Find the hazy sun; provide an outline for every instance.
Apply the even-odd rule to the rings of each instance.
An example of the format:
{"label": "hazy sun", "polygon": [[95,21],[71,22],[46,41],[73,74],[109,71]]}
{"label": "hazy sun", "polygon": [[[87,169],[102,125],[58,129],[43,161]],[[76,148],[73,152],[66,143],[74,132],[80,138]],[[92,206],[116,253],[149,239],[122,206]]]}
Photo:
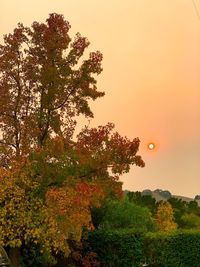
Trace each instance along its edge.
{"label": "hazy sun", "polygon": [[155,144],[153,143],[149,143],[148,145],[148,149],[151,150],[155,149]]}

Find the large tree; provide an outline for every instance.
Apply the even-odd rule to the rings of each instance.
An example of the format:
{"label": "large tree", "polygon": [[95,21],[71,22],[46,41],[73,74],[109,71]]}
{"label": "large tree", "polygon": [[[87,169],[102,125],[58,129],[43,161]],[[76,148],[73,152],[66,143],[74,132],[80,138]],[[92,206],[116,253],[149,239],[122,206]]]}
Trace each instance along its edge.
{"label": "large tree", "polygon": [[102,55],[99,51],[90,53],[89,58],[80,63],[80,59],[89,44],[88,40],[78,33],[72,42],[68,34],[70,27],[69,23],[64,20],[63,16],[51,13],[45,24],[43,23],[33,22],[31,29],[19,24],[12,34],[4,36],[4,45],[0,45],[0,90],[1,94],[0,103],[0,126],[3,136],[2,140],[0,141],[2,149],[10,150],[6,157],[4,157],[4,164],[6,164],[10,157],[14,155],[18,157],[37,145],[43,146],[50,136],[55,135],[59,135],[65,138],[70,138],[72,134],[74,120],[73,119],[76,115],[83,114],[92,118],[93,114],[88,104],[89,99],[93,100],[104,95],[104,93],[97,91],[94,74],[100,74],[102,70],[101,65]]}
{"label": "large tree", "polygon": [[[33,242],[43,247],[42,251],[46,251],[50,255],[60,252],[69,253],[67,240],[72,239],[79,240],[83,226],[92,227],[90,212],[91,207],[100,205],[101,200],[106,196],[114,193],[118,195],[122,194],[121,185],[118,181],[119,175],[129,171],[130,165],[134,164],[143,167],[145,162],[137,154],[139,146],[139,138],[130,140],[113,131],[114,125],[110,123],[96,128],[83,128],[75,140],[73,136],[76,123],[76,117],[81,114],[87,117],[94,117],[88,102],[103,96],[104,92],[97,91],[95,75],[101,74],[102,55],[99,51],[90,53],[88,59],[81,60],[85,50],[89,45],[89,41],[78,33],[72,41],[69,35],[70,24],[61,15],[51,14],[45,23],[34,22],[30,28],[19,24],[12,34],[4,35],[4,44],[0,46],[0,129],[1,133],[0,148],[0,176],[1,189],[0,208],[0,244],[15,248],[25,244]],[[19,266],[17,251],[10,255],[13,257],[13,266]],[[9,219],[9,228],[5,228],[7,219]],[[20,217],[26,217],[20,223]],[[45,223],[45,230],[41,225]]]}

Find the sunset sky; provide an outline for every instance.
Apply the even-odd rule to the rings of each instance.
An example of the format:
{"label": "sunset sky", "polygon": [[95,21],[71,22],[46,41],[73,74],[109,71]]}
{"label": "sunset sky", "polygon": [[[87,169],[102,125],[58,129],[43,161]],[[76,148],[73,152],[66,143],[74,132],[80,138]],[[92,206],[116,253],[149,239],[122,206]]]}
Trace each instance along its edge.
{"label": "sunset sky", "polygon": [[[192,0],[47,0],[1,0],[0,31],[0,39],[1,43],[3,34],[11,32],[19,21],[29,27],[33,21],[45,21],[49,13],[57,12],[64,15],[71,25],[70,36],[73,37],[76,32],[80,32],[83,36],[87,36],[91,44],[88,51],[100,50],[103,54],[103,72],[98,78],[98,88],[106,93],[105,97],[92,103],[95,119],[89,124],[94,126],[106,124],[108,122],[115,122],[116,130],[130,138],[139,137],[141,144],[139,153],[146,162],[146,168],[140,168],[133,166],[130,172],[122,177],[124,184],[123,188],[134,191],[138,190],[159,188],[169,190],[174,194],[189,196],[193,197],[200,192],[200,18],[195,10]],[[148,150],[146,145],[150,142],[155,143],[156,147],[152,150]],[[194,0],[197,8],[200,13],[200,0]]]}

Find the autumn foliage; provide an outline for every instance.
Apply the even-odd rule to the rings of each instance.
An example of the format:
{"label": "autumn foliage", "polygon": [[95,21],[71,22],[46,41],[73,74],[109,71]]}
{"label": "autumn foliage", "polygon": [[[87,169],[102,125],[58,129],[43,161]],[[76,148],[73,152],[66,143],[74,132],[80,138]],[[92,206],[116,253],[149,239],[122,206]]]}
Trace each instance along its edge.
{"label": "autumn foliage", "polygon": [[169,233],[176,229],[177,227],[177,225],[174,220],[173,211],[172,207],[170,203],[166,201],[167,202],[161,202],[158,207],[157,209],[156,216],[156,222],[159,229],[159,230],[164,232]]}
{"label": "autumn foliage", "polygon": [[46,253],[50,256],[57,253],[69,254],[70,250],[68,244],[68,240],[80,240],[83,227],[92,228],[91,216],[90,212],[91,208],[100,206],[102,200],[110,194],[121,195],[121,184],[118,180],[120,175],[129,171],[131,165],[144,166],[144,162],[137,154],[140,142],[138,138],[131,140],[121,136],[115,131],[112,123],[96,128],[84,127],[75,139],[74,134],[77,116],[81,114],[87,117],[94,117],[88,102],[103,96],[105,94],[97,90],[95,77],[102,72],[102,55],[99,51],[90,53],[87,59],[80,60],[89,45],[89,41],[78,32],[73,40],[69,37],[70,24],[60,15],[51,13],[45,23],[34,22],[30,28],[20,23],[12,34],[4,35],[4,44],[0,45],[0,129],[1,133],[0,148],[0,245],[11,247],[20,247],[26,243],[33,242],[40,245],[42,253]]}

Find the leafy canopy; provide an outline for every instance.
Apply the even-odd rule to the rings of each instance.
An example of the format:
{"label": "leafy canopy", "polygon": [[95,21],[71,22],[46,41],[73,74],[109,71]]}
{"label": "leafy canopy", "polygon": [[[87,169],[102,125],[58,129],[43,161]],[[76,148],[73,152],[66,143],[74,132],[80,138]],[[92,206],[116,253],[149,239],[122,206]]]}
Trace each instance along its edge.
{"label": "leafy canopy", "polygon": [[[55,14],[51,14],[45,23],[34,22],[31,28],[25,27],[20,23],[13,33],[4,36],[4,45],[0,45],[0,90],[1,94],[0,103],[0,126],[3,136],[1,141],[2,149],[6,147],[9,152],[6,157],[11,157],[14,151],[17,156],[21,155],[28,152],[38,144],[43,145],[49,137],[55,135],[64,136],[64,138],[71,138],[75,121],[73,118],[77,115],[82,114],[86,116],[92,117],[93,115],[88,103],[89,98],[93,100],[104,95],[104,93],[97,91],[94,74],[100,74],[102,70],[101,63],[102,59],[102,55],[99,51],[90,53],[89,58],[80,63],[80,59],[86,49],[89,45],[89,41],[78,33],[73,41],[71,39],[68,34],[70,27],[69,23],[65,21],[62,15]],[[8,159],[6,158],[4,152],[4,160],[6,165]]]}
{"label": "leafy canopy", "polygon": [[74,133],[76,122],[76,117],[81,114],[87,117],[94,117],[89,105],[90,101],[101,97],[105,94],[96,88],[96,76],[102,72],[102,54],[98,51],[90,53],[87,59],[80,60],[90,42],[78,32],[73,40],[69,35],[70,24],[61,15],[53,13],[49,15],[45,23],[34,22],[30,28],[19,23],[12,33],[4,36],[4,44],[0,45],[0,129],[1,133],[0,148],[0,242],[3,246],[17,247],[32,242],[40,244],[46,252],[50,255],[60,252],[67,255],[69,251],[68,240],[79,240],[83,227],[92,228],[90,208],[100,206],[102,199],[111,194],[120,196],[122,192],[121,185],[118,181],[120,175],[129,171],[131,165],[144,166],[144,162],[137,154],[140,142],[138,138],[131,140],[114,132],[114,127],[112,123],[96,128],[83,127],[75,142]]}
{"label": "leafy canopy", "polygon": [[118,200],[109,200],[104,207],[105,213],[99,226],[100,229],[111,229],[109,230],[118,229],[134,229],[135,231],[144,232],[148,231],[153,230],[153,219],[152,219],[150,211],[146,208],[138,206],[135,204],[130,202],[126,199],[124,199],[120,201]]}

